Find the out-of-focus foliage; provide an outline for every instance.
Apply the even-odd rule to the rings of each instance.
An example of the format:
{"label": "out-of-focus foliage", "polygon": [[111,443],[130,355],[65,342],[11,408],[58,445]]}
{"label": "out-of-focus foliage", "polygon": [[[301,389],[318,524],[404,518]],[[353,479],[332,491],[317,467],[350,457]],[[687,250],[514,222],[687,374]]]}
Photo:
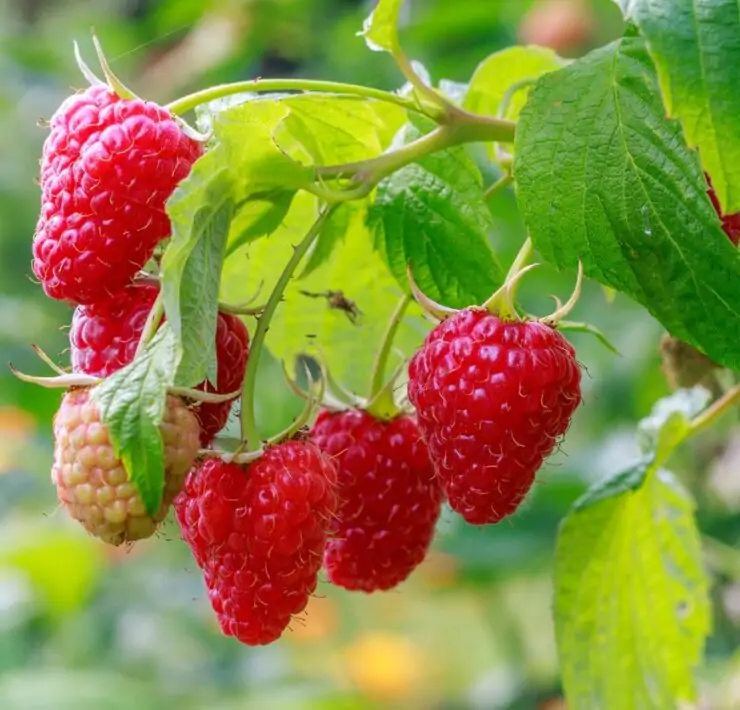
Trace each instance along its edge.
{"label": "out-of-focus foliage", "polygon": [[[526,710],[561,708],[551,615],[554,539],[557,526],[588,483],[618,469],[637,452],[633,426],[666,391],[657,356],[660,328],[641,308],[619,296],[612,303],[597,285],[589,284],[573,318],[595,322],[621,350],[617,358],[587,335],[572,335],[585,369],[584,404],[560,453],[548,463],[526,504],[513,519],[488,529],[470,528],[450,514],[443,517],[433,555],[398,591],[374,596],[350,595],[322,583],[305,616],[281,642],[265,649],[246,649],[218,634],[197,569],[171,523],[156,539],[127,550],[110,550],[89,538],[59,511],[49,479],[51,418],[61,394],[16,382],[5,369],[0,370],[0,702],[2,710],[245,710],[349,710],[369,708],[506,708]],[[34,178],[44,133],[36,123],[48,117],[71,88],[84,84],[72,57],[73,38],[91,55],[90,27],[97,31],[117,73],[141,95],[163,102],[202,86],[258,76],[305,76],[396,88],[401,81],[389,56],[368,52],[357,33],[371,4],[354,0],[79,0],[5,0],[0,6],[0,357],[27,371],[44,371],[29,345],[36,343],[65,365],[67,307],[46,300],[30,275],[30,244],[39,204]],[[402,9],[402,36],[408,53],[428,68],[434,80],[468,81],[481,59],[522,38],[547,41],[571,57],[617,36],[623,30],[617,9],[609,0],[572,0],[583,20],[581,34],[564,45],[552,39],[553,12],[571,0],[410,0]],[[701,534],[711,537],[707,562],[717,577],[715,624],[704,681],[716,708],[738,707],[730,695],[740,664],[735,650],[740,639],[740,559],[732,546],[740,537],[740,487],[735,483],[740,449],[727,424],[684,449],[671,467],[699,500]],[[265,359],[257,409],[265,430],[278,431],[301,407],[285,387],[278,363]],[[525,234],[511,193],[504,191],[490,201],[493,220],[491,239],[505,263],[510,262]],[[567,295],[573,283],[543,267],[523,283],[522,300],[533,313],[548,312],[548,293]]]}

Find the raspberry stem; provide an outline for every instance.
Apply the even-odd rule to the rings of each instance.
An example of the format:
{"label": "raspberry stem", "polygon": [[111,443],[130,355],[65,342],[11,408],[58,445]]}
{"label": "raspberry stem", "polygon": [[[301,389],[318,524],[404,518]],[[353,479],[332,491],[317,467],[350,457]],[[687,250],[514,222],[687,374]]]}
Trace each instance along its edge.
{"label": "raspberry stem", "polygon": [[364,97],[394,104],[408,110],[426,115],[436,121],[443,113],[439,110],[426,111],[427,107],[421,108],[416,101],[396,94],[371,87],[337,82],[305,79],[256,79],[214,86],[188,95],[167,104],[166,109],[176,115],[181,115],[201,105],[223,97],[241,93],[256,93],[290,91],[304,91],[327,92]]}
{"label": "raspberry stem", "polygon": [[256,424],[254,395],[259,361],[265,338],[273,316],[298,265],[312,244],[318,237],[324,225],[338,205],[325,206],[307,234],[295,247],[292,255],[279,277],[269,297],[262,314],[257,317],[257,325],[252,342],[242,390],[241,433],[243,443],[241,451],[251,452],[260,449],[260,437]]}
{"label": "raspberry stem", "polygon": [[531,239],[528,237],[523,244],[505,277],[503,285],[483,304],[483,308],[496,315],[503,320],[518,320],[519,316],[514,305],[516,291],[522,276],[537,265],[528,265],[534,251]]}
{"label": "raspberry stem", "polygon": [[395,403],[393,393],[394,377],[387,382],[386,377],[387,366],[394,340],[411,300],[409,295],[404,294],[393,311],[389,320],[376,356],[371,377],[371,383],[369,401],[366,411],[380,419],[391,419],[398,413],[398,408]]}

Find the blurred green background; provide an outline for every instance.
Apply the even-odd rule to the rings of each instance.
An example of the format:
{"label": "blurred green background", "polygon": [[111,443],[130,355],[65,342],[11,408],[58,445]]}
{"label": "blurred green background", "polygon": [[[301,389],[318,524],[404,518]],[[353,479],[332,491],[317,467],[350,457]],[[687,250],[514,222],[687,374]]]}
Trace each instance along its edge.
{"label": "blurred green background", "polygon": [[[278,644],[250,650],[218,634],[197,569],[170,522],[159,537],[128,550],[108,549],[87,536],[58,509],[50,481],[51,419],[61,394],[17,382],[4,365],[0,370],[0,709],[5,710],[179,710],[429,708],[552,710],[562,707],[551,619],[551,563],[557,524],[587,484],[617,470],[636,453],[634,425],[666,391],[657,351],[661,328],[641,309],[619,296],[613,302],[598,286],[589,283],[574,318],[595,322],[622,351],[615,357],[589,336],[572,336],[586,371],[584,401],[562,450],[547,464],[525,506],[511,519],[491,529],[467,528],[451,515],[443,516],[433,554],[408,583],[388,594],[352,596],[321,583],[307,613]],[[44,132],[36,125],[83,81],[73,62],[72,40],[78,40],[91,60],[90,28],[98,33],[116,72],[141,95],[162,102],[209,84],[261,76],[305,76],[397,88],[400,82],[390,58],[368,52],[356,34],[373,3],[354,0],[98,0],[0,0],[0,353],[24,371],[46,374],[29,346],[38,344],[64,364],[69,308],[46,299],[31,277],[30,248],[39,200],[35,179]],[[620,36],[621,18],[610,0],[409,0],[403,12],[403,40],[409,54],[425,64],[434,79],[466,80],[485,55],[517,42],[545,43],[572,57]],[[733,548],[740,534],[739,446],[729,422],[677,456],[673,464],[702,505],[701,524],[710,544],[707,562],[715,580],[716,620],[702,681],[708,708],[740,708],[740,657],[736,657],[740,614],[740,560]],[[277,364],[266,360],[258,412],[265,429],[277,432],[301,406],[286,393]],[[511,260],[525,235],[510,191],[491,200],[497,227],[492,239],[505,261]],[[573,280],[544,268],[526,282],[524,299],[533,312],[548,312],[548,294],[568,295]]]}

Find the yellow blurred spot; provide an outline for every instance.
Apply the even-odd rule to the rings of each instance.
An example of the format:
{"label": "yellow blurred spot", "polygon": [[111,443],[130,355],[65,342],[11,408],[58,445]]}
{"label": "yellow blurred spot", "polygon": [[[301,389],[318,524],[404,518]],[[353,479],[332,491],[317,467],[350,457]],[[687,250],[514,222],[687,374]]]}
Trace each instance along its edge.
{"label": "yellow blurred spot", "polygon": [[421,650],[414,644],[402,636],[380,632],[374,632],[361,635],[355,643],[345,649],[344,658],[347,673],[354,686],[361,692],[374,699],[386,701],[396,700],[412,693],[419,685],[422,678],[424,665]]}
{"label": "yellow blurred spot", "polygon": [[0,407],[0,433],[5,434],[13,434],[27,436],[33,434],[36,428],[36,421],[33,415],[19,408],[10,406]]}
{"label": "yellow blurred spot", "polygon": [[19,408],[11,406],[0,407],[0,474],[10,472],[22,458],[23,451],[34,434],[36,429],[36,422],[34,417],[29,413]]}
{"label": "yellow blurred spot", "polygon": [[328,637],[337,628],[338,615],[335,602],[328,598],[312,597],[304,613],[294,618],[291,624],[291,633],[288,638],[300,642],[314,641]]}

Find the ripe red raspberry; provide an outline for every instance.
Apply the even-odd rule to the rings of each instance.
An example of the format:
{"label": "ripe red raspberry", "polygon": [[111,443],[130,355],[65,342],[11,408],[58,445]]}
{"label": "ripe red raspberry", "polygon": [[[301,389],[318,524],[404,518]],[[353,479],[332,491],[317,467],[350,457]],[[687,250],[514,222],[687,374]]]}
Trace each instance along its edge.
{"label": "ripe red raspberry", "polygon": [[176,397],[169,396],[161,428],[165,449],[165,487],[162,503],[155,517],[148,515],[141,499],[128,477],[121,461],[116,457],[106,428],[102,425],[98,405],[90,400],[90,390],[77,389],[67,392],[54,419],[55,450],[51,478],[56,487],[59,499],[73,518],[79,521],[93,535],[108,543],[115,545],[150,537],[166,515],[174,498],[180,492],[185,477],[197,454],[199,444],[197,421],[187,407]]}
{"label": "ripe red raspberry", "polygon": [[167,110],[153,103],[121,98],[107,87],[93,86],[66,99],[53,115],[50,123],[51,133],[45,141],[41,164],[41,210],[33,245],[33,269],[49,297],[79,303],[94,303],[114,294],[127,284],[151,257],[159,241],[170,235],[170,224],[165,209],[165,202],[202,152],[201,145],[186,135]]}
{"label": "ripe red raspberry", "polygon": [[567,429],[573,413],[581,401],[580,370],[572,346],[554,329],[540,322],[506,322],[482,309],[470,308],[459,312],[441,323],[428,335],[424,344],[410,361],[408,395],[417,411],[419,426],[429,447],[430,455],[451,507],[472,524],[495,523],[515,511],[532,485],[535,474]]}
{"label": "ripe red raspberry", "polygon": [[705,174],[705,178],[709,186],[707,192],[714,208],[717,214],[720,218],[722,222],[722,228],[733,244],[737,246],[740,241],[740,213],[728,215],[723,215],[720,204],[708,174]]}
{"label": "ripe red raspberry", "polygon": [[[137,282],[128,286],[115,298],[94,305],[78,306],[73,315],[70,332],[71,358],[74,371],[100,377],[107,377],[132,361],[148,314],[157,296],[159,287],[150,282]],[[216,344],[218,367],[217,388],[205,381],[197,387],[204,391],[225,394],[240,390],[243,381],[249,349],[248,331],[239,317],[219,312],[217,321]],[[201,444],[207,447],[226,424],[231,410],[232,402],[218,403],[201,403],[195,411],[201,428]]]}
{"label": "ripe red raspberry", "polygon": [[335,509],[336,470],[332,461],[310,442],[288,441],[271,447],[256,461],[248,466],[224,463],[221,459],[208,459],[191,471],[182,492],[175,501],[175,508],[182,535],[203,572],[211,603],[224,633],[250,645],[262,645],[277,640],[290,623],[292,616],[303,611],[316,587],[326,541],[326,531]]}
{"label": "ripe red raspberry", "polygon": [[323,562],[331,582],[346,589],[370,592],[390,589],[406,579],[424,559],[433,537],[442,502],[442,492],[417,425],[412,417],[400,416],[390,421],[378,420],[365,411],[351,410],[335,413],[323,410],[312,430],[312,440],[336,461],[338,469],[338,508]]}

